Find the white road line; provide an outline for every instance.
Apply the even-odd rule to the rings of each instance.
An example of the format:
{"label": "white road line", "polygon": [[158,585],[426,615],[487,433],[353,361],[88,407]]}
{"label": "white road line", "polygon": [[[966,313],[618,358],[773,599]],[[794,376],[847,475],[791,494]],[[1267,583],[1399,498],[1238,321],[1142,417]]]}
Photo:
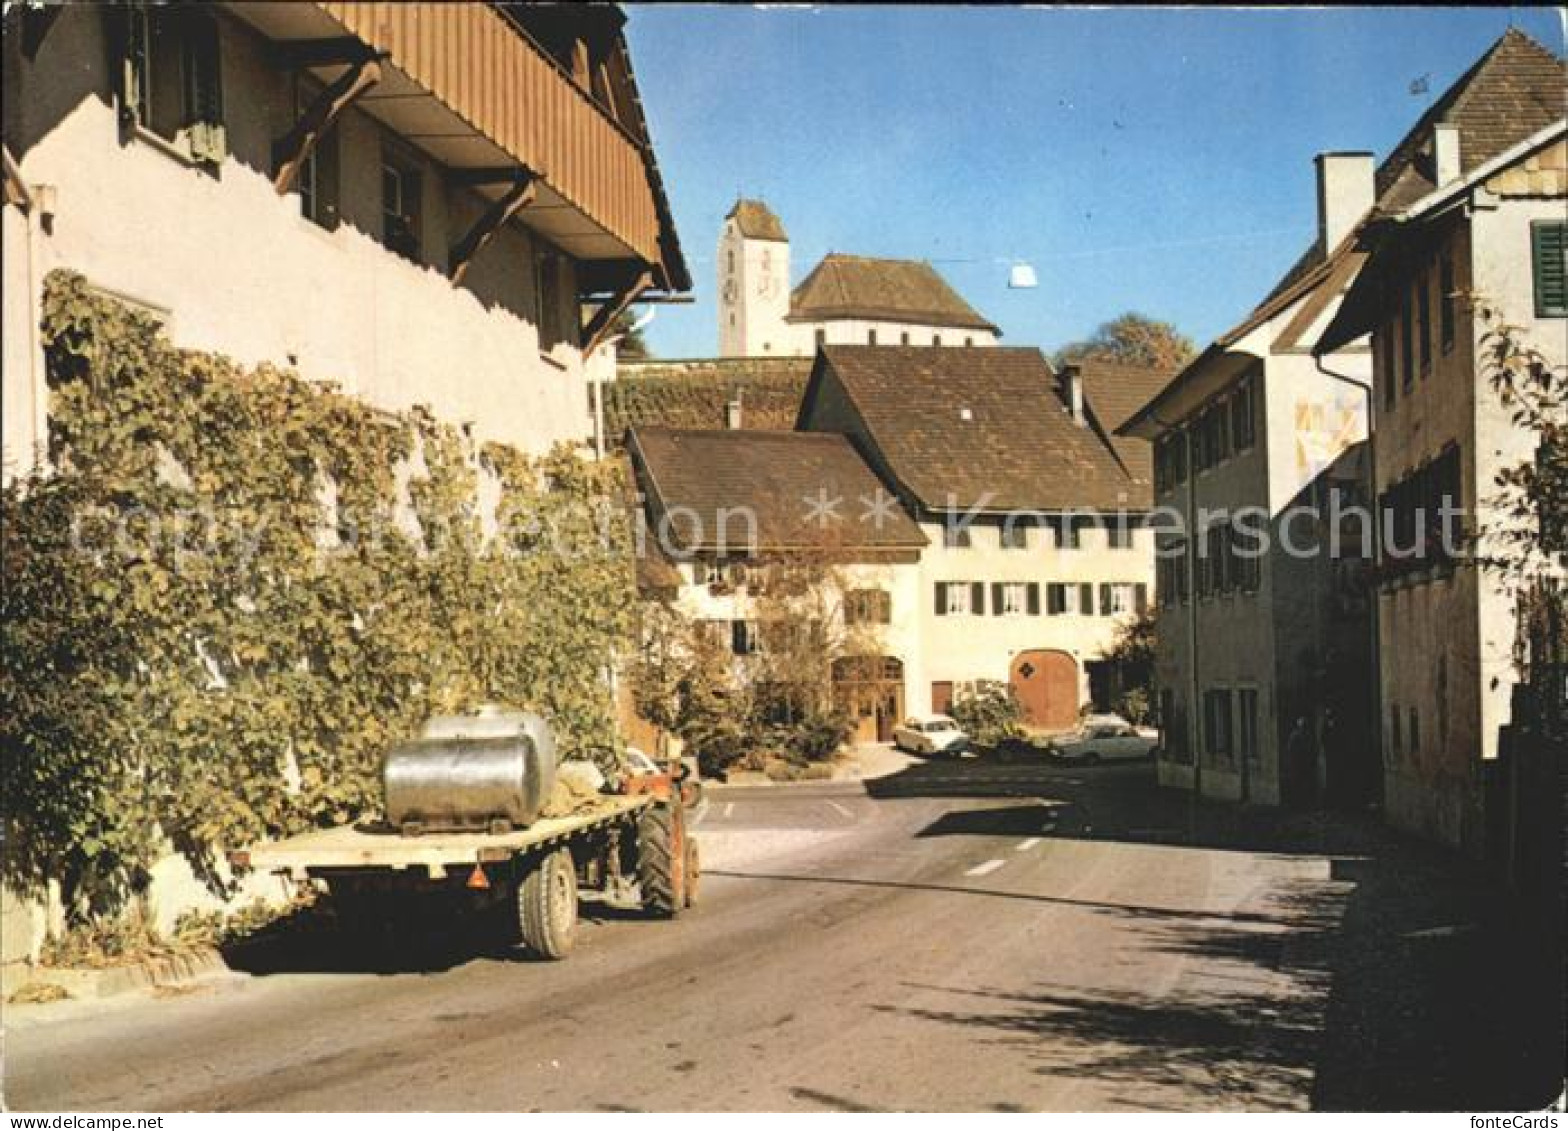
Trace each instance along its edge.
{"label": "white road line", "polygon": [[965,874],[969,876],[983,876],[995,871],[1004,866],[1005,861],[1001,859],[991,859],[968,870]]}
{"label": "white road line", "polygon": [[727,819],[731,816],[734,810],[735,804],[733,801],[726,803],[723,813],[723,817]]}
{"label": "white road line", "polygon": [[854,814],[851,810],[831,800],[827,800],[826,804],[843,816],[847,818],[853,818]]}
{"label": "white road line", "polygon": [[1023,852],[1031,849],[1040,843],[1040,838],[1037,837],[1028,839],[1015,846],[1015,851]]}

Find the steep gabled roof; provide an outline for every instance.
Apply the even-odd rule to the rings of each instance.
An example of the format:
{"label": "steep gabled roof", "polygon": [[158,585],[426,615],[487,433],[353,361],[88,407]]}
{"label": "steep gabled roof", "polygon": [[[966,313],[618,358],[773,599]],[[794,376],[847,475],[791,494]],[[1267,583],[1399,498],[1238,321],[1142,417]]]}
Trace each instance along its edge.
{"label": "steep gabled roof", "polygon": [[996,326],[976,312],[926,261],[883,259],[829,253],[793,291],[789,319],[794,322],[850,318],[999,332]]}
{"label": "steep gabled roof", "polygon": [[[1564,115],[1564,86],[1568,79],[1564,62],[1521,30],[1509,28],[1474,65],[1454,82],[1429,108],[1390,152],[1376,172],[1374,214],[1397,212],[1436,187],[1431,152],[1432,129],[1438,123],[1458,126],[1461,173],[1465,174]],[[1331,250],[1316,242],[1310,247],[1260,303],[1260,309],[1303,281],[1308,274],[1323,266]]]}
{"label": "steep gabled roof", "polygon": [[1161,369],[1086,359],[1077,363],[1084,383],[1085,397],[1092,417],[1107,436],[1123,466],[1133,480],[1152,489],[1152,445],[1143,439],[1116,435],[1117,430],[1170,383],[1177,371],[1172,368]]}
{"label": "steep gabled roof", "polygon": [[725,219],[735,219],[740,234],[748,238],[781,242],[786,242],[788,238],[780,220],[762,200],[738,199]]}
{"label": "steep gabled roof", "polygon": [[[676,552],[725,551],[735,553],[817,549],[827,552],[895,552],[922,548],[928,541],[906,511],[897,504],[844,435],[828,433],[665,428],[656,426],[633,428],[626,438],[644,491],[652,506],[655,529],[666,515]],[[750,531],[748,514],[755,519],[755,544],[746,545]]]}
{"label": "steep gabled roof", "polygon": [[1065,405],[1055,373],[1036,347],[974,348],[823,345],[802,408],[801,428],[834,430],[845,425],[818,408],[840,392],[857,419],[850,429],[873,465],[898,486],[902,494],[929,511],[977,508],[984,511],[1145,508],[1149,505],[1149,488],[1126,470],[1102,428],[1074,423]]}

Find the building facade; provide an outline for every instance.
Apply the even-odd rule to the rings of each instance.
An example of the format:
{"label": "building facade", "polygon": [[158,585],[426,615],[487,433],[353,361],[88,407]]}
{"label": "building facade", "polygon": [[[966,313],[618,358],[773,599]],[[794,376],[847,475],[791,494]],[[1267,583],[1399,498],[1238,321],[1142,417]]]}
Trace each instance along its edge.
{"label": "building facade", "polygon": [[47,399],[37,325],[37,298],[48,271],[69,267],[100,289],[155,315],[176,344],[286,366],[393,410],[421,403],[482,436],[539,452],[560,441],[583,443],[593,432],[584,359],[612,315],[633,299],[689,286],[638,101],[618,9],[577,13],[502,4],[415,4],[387,10],[361,3],[238,4],[70,6],[8,11],[5,36],[4,449],[8,477],[31,466],[47,435]]}
{"label": "building facade", "polygon": [[1364,342],[1348,343],[1319,366],[1311,352],[1317,330],[1333,315],[1362,262],[1348,239],[1375,196],[1371,154],[1323,154],[1318,159],[1319,237],[1306,256],[1244,321],[1211,344],[1121,429],[1154,443],[1156,505],[1161,509],[1156,676],[1165,740],[1158,772],[1162,784],[1225,799],[1274,804],[1366,797],[1375,751],[1370,741],[1371,628],[1365,594],[1365,532],[1349,518],[1338,522],[1334,515],[1364,507],[1370,363]]}
{"label": "building facade", "polygon": [[928,263],[830,253],[792,290],[789,239],[780,220],[763,201],[740,199],[726,217],[718,244],[719,349],[720,357],[811,356],[824,344],[931,346],[990,346],[1001,336],[997,327],[973,309]]}
{"label": "building facade", "polygon": [[1500,520],[1498,473],[1536,458],[1537,437],[1517,424],[1490,384],[1495,372],[1487,349],[1502,324],[1560,374],[1568,363],[1568,236],[1568,154],[1562,104],[1563,62],[1517,31],[1509,31],[1464,80],[1471,89],[1462,101],[1447,96],[1407,140],[1417,171],[1362,232],[1369,263],[1318,348],[1330,349],[1352,336],[1370,333],[1375,364],[1374,469],[1378,501],[1387,526],[1381,545],[1376,592],[1385,807],[1391,823],[1478,855],[1485,849],[1485,769],[1497,756],[1499,729],[1509,721],[1517,622],[1507,583],[1468,554],[1467,534],[1480,534],[1482,554],[1499,549],[1491,534]]}
{"label": "building facade", "polygon": [[[1166,375],[1145,371],[1087,375],[1082,369],[1056,374],[1035,348],[1000,348],[969,353],[936,347],[823,346],[801,408],[800,429],[845,434],[864,455],[888,492],[919,523],[928,543],[918,563],[918,651],[906,665],[906,700],[913,711],[944,711],[957,696],[981,682],[1010,683],[1030,724],[1044,730],[1069,728],[1097,689],[1094,673],[1124,626],[1152,599],[1154,537],[1146,522],[1150,501],[1146,444],[1116,441],[1087,391],[1106,377],[1119,383],[1141,381],[1134,400],[1154,392]],[[871,500],[846,500],[846,505],[868,510]]]}

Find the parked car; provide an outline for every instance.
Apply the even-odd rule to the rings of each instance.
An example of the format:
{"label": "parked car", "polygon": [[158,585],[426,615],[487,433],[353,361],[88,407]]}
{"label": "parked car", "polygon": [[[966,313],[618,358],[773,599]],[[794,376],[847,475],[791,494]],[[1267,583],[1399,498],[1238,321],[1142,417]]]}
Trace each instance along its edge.
{"label": "parked car", "polygon": [[943,715],[912,716],[893,730],[894,747],[915,754],[957,756],[969,748],[970,738],[951,717]]}
{"label": "parked car", "polygon": [[1152,728],[1135,727],[1119,715],[1087,715],[1076,731],[1054,737],[1048,742],[1047,755],[1053,759],[1091,765],[1113,760],[1152,759],[1159,745],[1159,732]]}

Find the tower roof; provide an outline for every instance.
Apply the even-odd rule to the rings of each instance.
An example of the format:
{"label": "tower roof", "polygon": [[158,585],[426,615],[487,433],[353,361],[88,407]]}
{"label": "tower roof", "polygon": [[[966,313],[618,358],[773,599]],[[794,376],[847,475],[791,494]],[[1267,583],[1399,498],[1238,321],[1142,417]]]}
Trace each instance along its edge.
{"label": "tower roof", "polygon": [[973,309],[928,262],[913,260],[877,259],[830,252],[792,293],[790,321],[815,321],[832,318],[856,318],[998,332],[997,327]]}
{"label": "tower roof", "polygon": [[788,238],[780,220],[762,200],[740,198],[736,202],[725,218],[736,220],[740,234],[746,238],[782,242],[787,242]]}

